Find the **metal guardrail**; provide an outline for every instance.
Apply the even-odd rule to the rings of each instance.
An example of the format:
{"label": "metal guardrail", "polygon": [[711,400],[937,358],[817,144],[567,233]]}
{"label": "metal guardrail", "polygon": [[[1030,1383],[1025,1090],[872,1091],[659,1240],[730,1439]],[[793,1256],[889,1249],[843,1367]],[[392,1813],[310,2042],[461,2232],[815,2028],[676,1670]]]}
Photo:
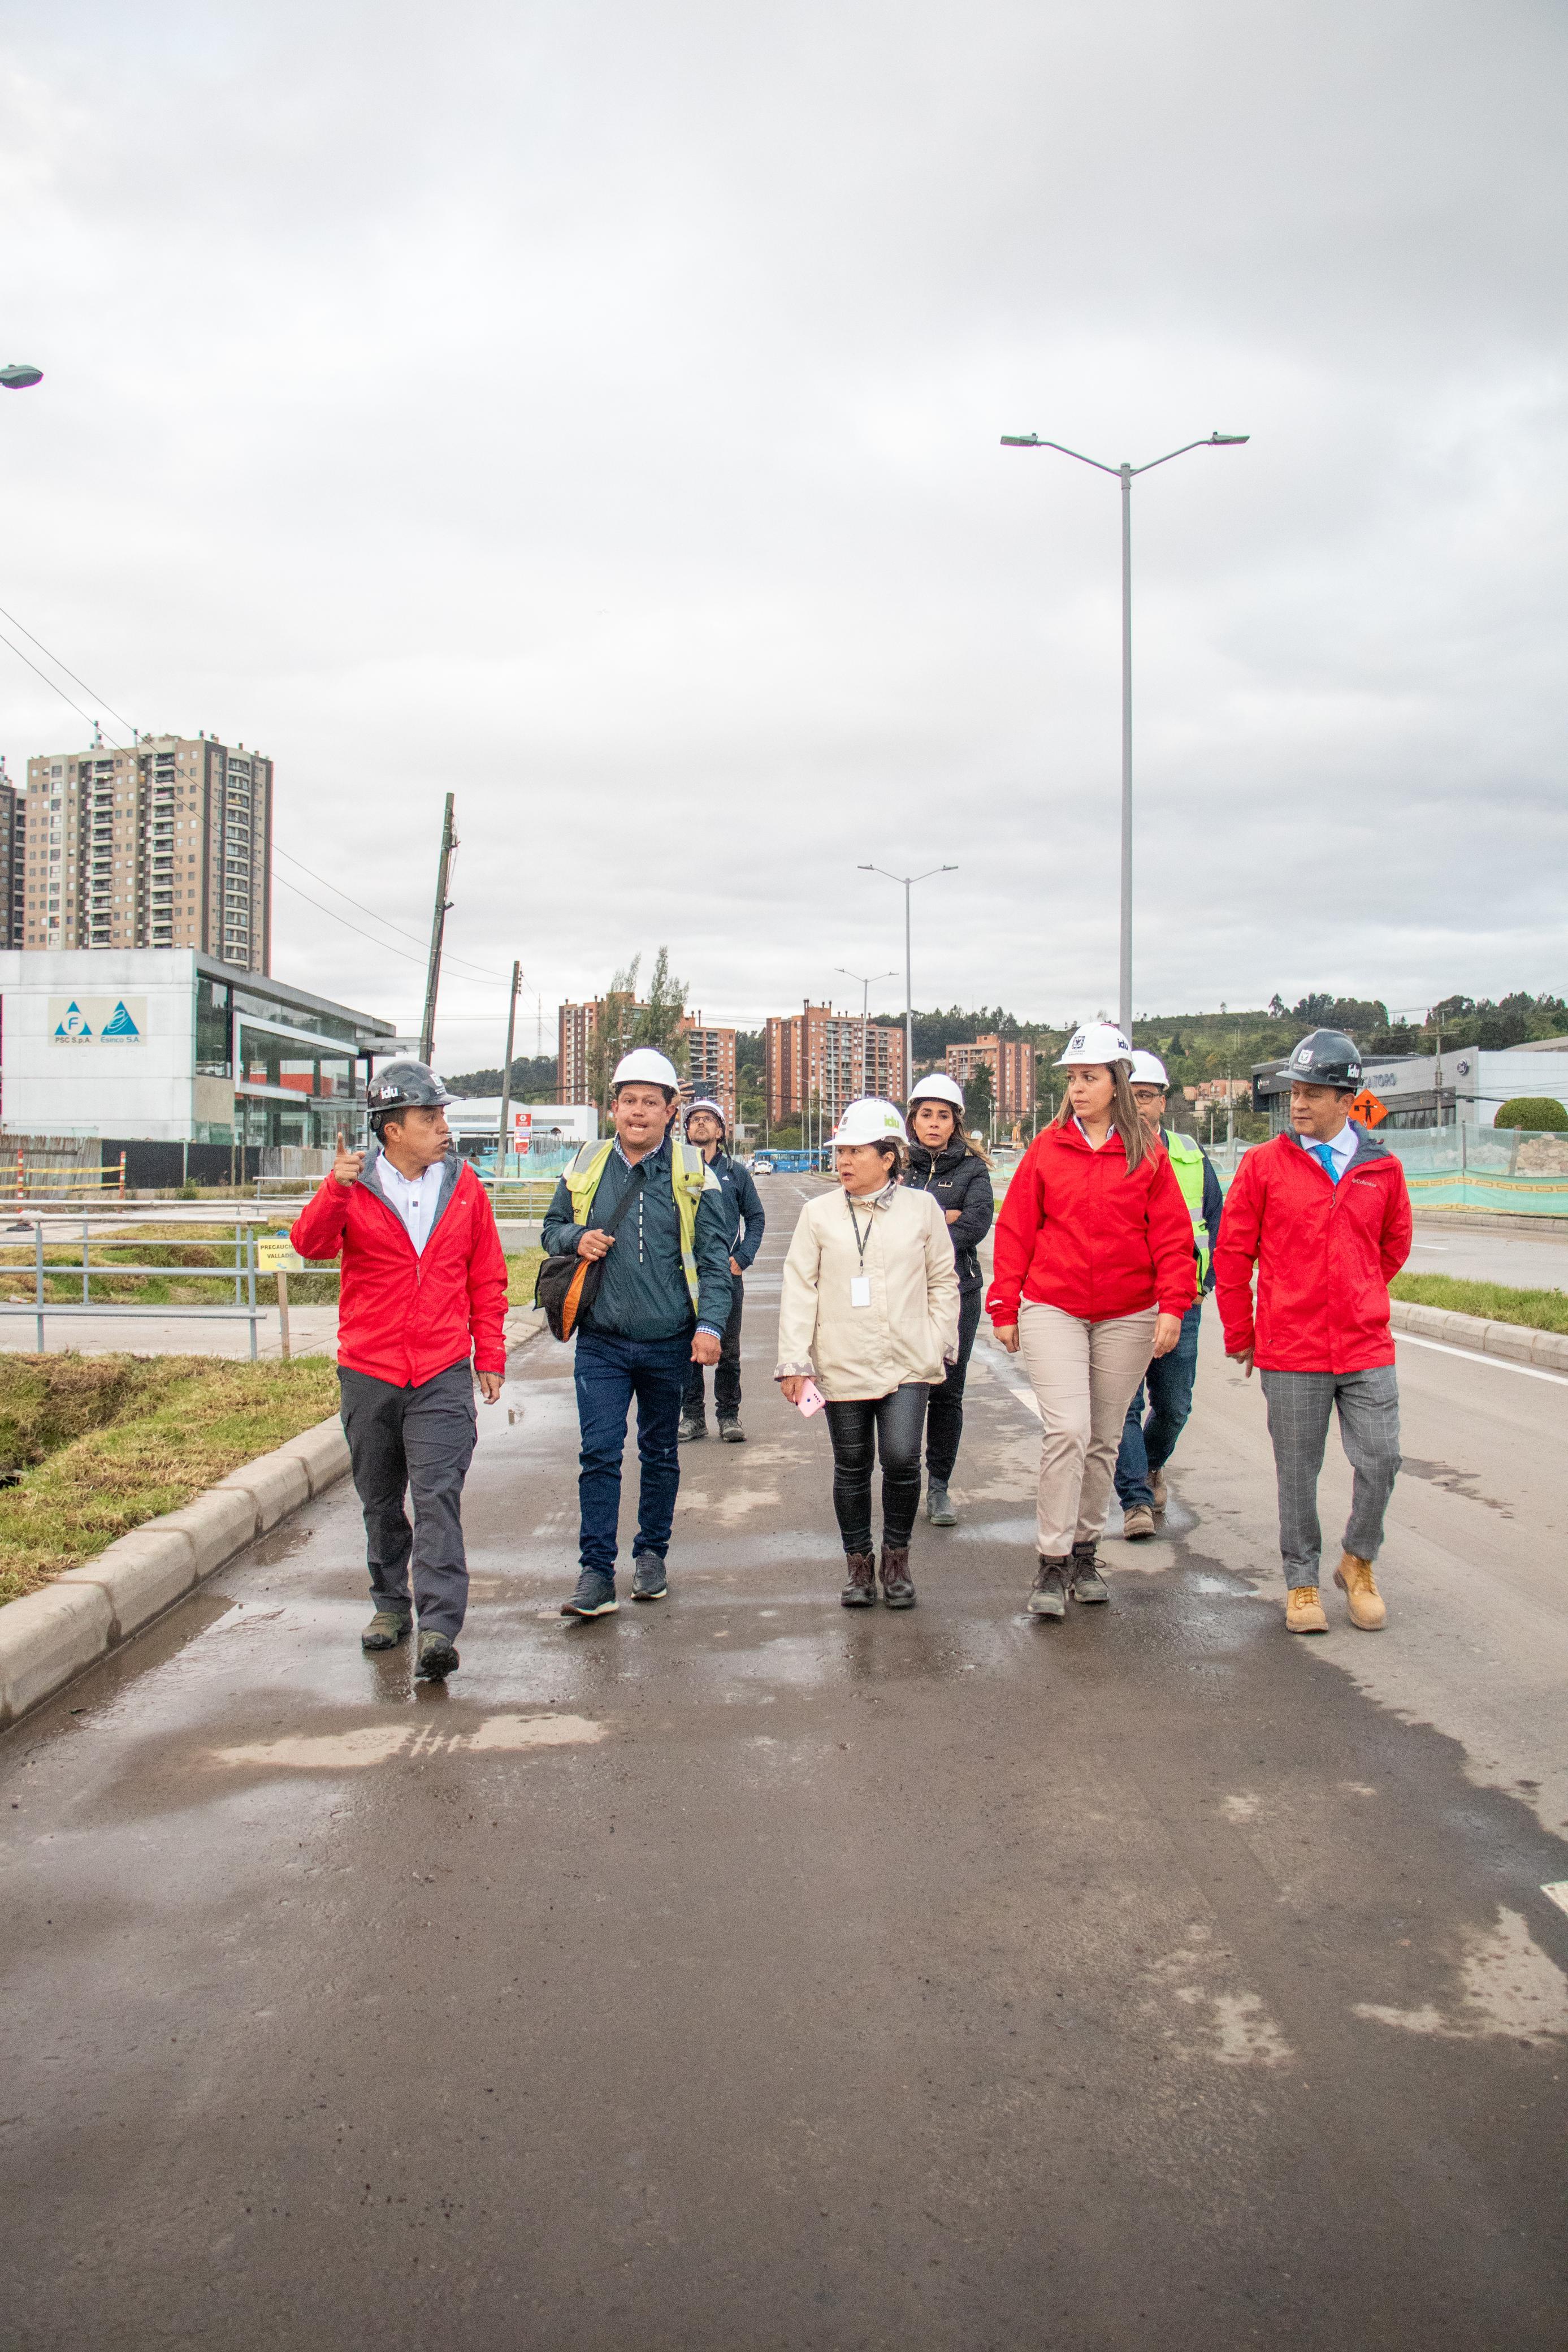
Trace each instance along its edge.
{"label": "metal guardrail", "polygon": [[[140,1234],[120,1241],[91,1237],[87,1219],[82,1219],[81,1303],[46,1299],[45,1282],[75,1273],[75,1265],[46,1265],[44,1223],[41,1219],[34,1227],[36,1297],[32,1303],[0,1302],[0,1318],[34,1317],[37,1321],[37,1353],[47,1352],[46,1322],[50,1318],[141,1320],[238,1320],[249,1322],[249,1360],[257,1360],[257,1323],[268,1309],[256,1304],[256,1230],[236,1224],[233,1242],[234,1262],[226,1267],[108,1265],[89,1260],[89,1242],[95,1249],[134,1249],[142,1245]],[[94,1302],[90,1295],[91,1277],[131,1276],[234,1282],[235,1306],[210,1307],[189,1304],[141,1305],[127,1302]],[[171,1243],[168,1247],[211,1247],[211,1244]],[[10,1271],[0,1263],[0,1276]]]}

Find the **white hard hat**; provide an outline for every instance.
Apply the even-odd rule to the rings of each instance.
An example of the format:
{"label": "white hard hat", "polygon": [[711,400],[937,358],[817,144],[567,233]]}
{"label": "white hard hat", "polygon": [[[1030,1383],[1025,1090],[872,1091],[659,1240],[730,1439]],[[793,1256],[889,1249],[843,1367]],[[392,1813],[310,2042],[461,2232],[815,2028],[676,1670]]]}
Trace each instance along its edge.
{"label": "white hard hat", "polygon": [[1134,1048],[1119,1028],[1110,1023],[1098,1022],[1086,1024],[1072,1034],[1056,1066],[1109,1066],[1119,1061],[1131,1065]]}
{"label": "white hard hat", "polygon": [[1167,1088],[1169,1081],[1165,1066],[1157,1055],[1145,1050],[1139,1049],[1134,1052],[1129,1083],[1156,1087],[1162,1089]]}
{"label": "white hard hat", "polygon": [[911,1109],[921,1099],[936,1099],[955,1107],[961,1114],[966,1107],[962,1090],[952,1077],[942,1072],[933,1072],[920,1080],[913,1089],[908,1099]]}
{"label": "white hard hat", "polygon": [[651,1047],[640,1047],[632,1050],[624,1055],[615,1067],[612,1083],[614,1088],[628,1083],[649,1083],[677,1092],[680,1081],[674,1066],[664,1055]]}
{"label": "white hard hat", "polygon": [[854,1146],[891,1140],[908,1141],[904,1119],[894,1104],[883,1098],[864,1097],[846,1105],[831,1140],[832,1146]]}
{"label": "white hard hat", "polygon": [[727,1123],[722,1107],[711,1097],[697,1097],[686,1106],[684,1117],[688,1125],[692,1116],[700,1111],[712,1115],[717,1121],[721,1129],[725,1129]]}

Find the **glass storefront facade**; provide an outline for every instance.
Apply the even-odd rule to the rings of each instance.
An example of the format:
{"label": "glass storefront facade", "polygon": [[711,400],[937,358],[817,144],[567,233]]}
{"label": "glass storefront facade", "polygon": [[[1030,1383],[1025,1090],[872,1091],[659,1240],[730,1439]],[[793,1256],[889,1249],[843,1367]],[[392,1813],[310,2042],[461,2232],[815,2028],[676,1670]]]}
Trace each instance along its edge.
{"label": "glass storefront facade", "polygon": [[232,1130],[206,1121],[200,1139],[262,1146],[330,1149],[340,1128],[356,1138],[362,1136],[371,1055],[388,1052],[390,1025],[354,1015],[350,1010],[246,977],[244,986],[198,969],[194,1009],[195,1066],[198,1077],[228,1079],[234,1089]]}

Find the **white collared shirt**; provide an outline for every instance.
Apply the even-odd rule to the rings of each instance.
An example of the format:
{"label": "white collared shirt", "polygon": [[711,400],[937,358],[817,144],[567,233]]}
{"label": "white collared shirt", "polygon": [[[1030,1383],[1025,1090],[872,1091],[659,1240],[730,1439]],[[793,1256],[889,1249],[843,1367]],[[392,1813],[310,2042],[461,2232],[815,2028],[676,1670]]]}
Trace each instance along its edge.
{"label": "white collared shirt", "polygon": [[[1326,1148],[1333,1153],[1338,1171],[1341,1176],[1356,1150],[1359,1139],[1357,1130],[1349,1118],[1336,1136],[1326,1139]],[[1319,1145],[1324,1139],[1309,1138],[1298,1135],[1297,1139],[1314,1157],[1320,1157]]]}
{"label": "white collared shirt", "polygon": [[432,1226],[445,1164],[439,1160],[412,1180],[403,1176],[382,1152],[374,1161],[374,1175],[385,1199],[402,1222],[417,1255],[422,1255]]}

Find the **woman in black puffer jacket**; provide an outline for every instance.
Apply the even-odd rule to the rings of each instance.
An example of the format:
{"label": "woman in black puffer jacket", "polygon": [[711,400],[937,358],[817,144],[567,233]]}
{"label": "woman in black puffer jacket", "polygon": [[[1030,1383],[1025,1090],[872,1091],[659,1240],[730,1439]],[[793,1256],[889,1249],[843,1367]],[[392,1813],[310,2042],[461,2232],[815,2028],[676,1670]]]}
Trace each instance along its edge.
{"label": "woman in black puffer jacket", "polygon": [[925,1440],[928,1521],[937,1527],[957,1524],[947,1491],[957,1456],[963,1423],[963,1400],[967,1370],[981,1309],[984,1285],[976,1249],[992,1225],[995,1209],[990,1167],[977,1147],[967,1139],[962,1127],[963,1096],[956,1082],[943,1074],[933,1074],[917,1084],[909,1098],[909,1186],[929,1192],[946,1215],[954,1247],[960,1290],[959,1353],[942,1385],[931,1387],[927,1406]]}

